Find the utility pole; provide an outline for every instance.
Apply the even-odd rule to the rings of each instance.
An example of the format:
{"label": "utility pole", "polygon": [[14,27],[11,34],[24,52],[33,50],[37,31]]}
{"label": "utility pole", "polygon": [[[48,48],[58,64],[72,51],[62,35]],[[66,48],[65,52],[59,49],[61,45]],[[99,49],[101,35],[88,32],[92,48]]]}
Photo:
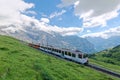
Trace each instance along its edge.
{"label": "utility pole", "polygon": [[48,46],[48,38],[46,34],[46,38],[47,48]]}

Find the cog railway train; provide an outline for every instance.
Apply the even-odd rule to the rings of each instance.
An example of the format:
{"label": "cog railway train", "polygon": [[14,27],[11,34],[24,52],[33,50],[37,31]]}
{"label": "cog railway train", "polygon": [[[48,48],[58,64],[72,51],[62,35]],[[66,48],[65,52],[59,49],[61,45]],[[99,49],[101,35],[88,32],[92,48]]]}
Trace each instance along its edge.
{"label": "cog railway train", "polygon": [[37,44],[29,43],[29,46],[43,51],[48,52],[61,57],[64,58],[71,60],[78,63],[84,64],[88,64],[88,59],[87,54],[85,54],[80,51],[76,50],[77,51],[66,49],[64,49],[56,48],[52,46],[45,46],[41,45],[43,46]]}

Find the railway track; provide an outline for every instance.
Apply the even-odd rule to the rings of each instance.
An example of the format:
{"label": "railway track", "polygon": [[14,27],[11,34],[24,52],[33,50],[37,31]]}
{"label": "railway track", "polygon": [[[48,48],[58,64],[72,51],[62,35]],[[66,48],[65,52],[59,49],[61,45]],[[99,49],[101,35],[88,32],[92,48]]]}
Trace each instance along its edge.
{"label": "railway track", "polygon": [[[102,68],[98,66],[92,64],[88,64],[84,66],[86,66],[89,67],[98,71],[100,71],[107,74],[112,75],[112,76],[120,78],[120,74],[117,73],[106,69],[104,68]],[[80,63],[74,61],[64,58],[63,58],[60,56],[53,54],[49,52],[45,51],[39,49],[39,50],[44,52],[57,58],[62,59],[73,62],[80,64]]]}
{"label": "railway track", "polygon": [[106,69],[104,68],[102,68],[98,66],[91,64],[87,64],[89,65],[85,65],[87,66],[94,69],[102,72],[116,77],[120,78],[120,74],[117,73]]}

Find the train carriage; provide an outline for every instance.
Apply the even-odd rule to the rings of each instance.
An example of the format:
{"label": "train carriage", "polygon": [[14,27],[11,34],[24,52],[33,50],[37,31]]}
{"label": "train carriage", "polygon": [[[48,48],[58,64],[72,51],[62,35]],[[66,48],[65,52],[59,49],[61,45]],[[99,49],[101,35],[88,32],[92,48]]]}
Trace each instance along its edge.
{"label": "train carriage", "polygon": [[87,54],[82,53],[82,52],[77,50],[75,51],[67,49],[64,49],[56,48],[52,46],[42,46],[34,44],[29,44],[29,46],[42,50],[59,56],[63,58],[65,58],[71,60],[72,60],[79,63],[86,64],[87,63],[88,65],[88,59],[86,55]]}

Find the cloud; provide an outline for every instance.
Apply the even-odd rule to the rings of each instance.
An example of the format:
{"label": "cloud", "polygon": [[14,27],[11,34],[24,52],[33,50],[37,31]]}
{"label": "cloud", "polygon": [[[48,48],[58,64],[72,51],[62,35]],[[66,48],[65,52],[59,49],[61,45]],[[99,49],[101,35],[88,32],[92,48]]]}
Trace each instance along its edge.
{"label": "cloud", "polygon": [[[4,31],[8,33],[10,32],[11,33],[15,33],[17,31],[21,31],[21,30],[25,32],[28,32],[30,28],[32,32],[38,31],[42,31],[40,30],[50,33],[54,32],[59,33],[63,35],[74,35],[80,32],[82,32],[83,29],[81,28],[76,27],[72,27],[66,28],[57,26],[53,26],[49,24],[50,22],[48,18],[42,18],[39,20],[34,17],[30,17],[30,16],[23,14],[26,13],[34,13],[32,14],[36,13],[33,11],[29,11],[29,9],[33,8],[35,5],[32,3],[27,3],[22,0],[11,0],[13,1],[7,0],[0,0],[0,30]],[[63,10],[60,12],[56,12],[52,14],[51,13],[51,18],[59,16],[66,12],[67,11]]]}
{"label": "cloud", "polygon": [[38,14],[34,11],[29,10],[29,11],[24,12],[27,14],[31,14],[36,15]]}
{"label": "cloud", "polygon": [[[67,36],[67,35],[75,35],[83,31],[83,28],[79,28],[79,27],[69,27],[69,28],[64,28],[64,27],[62,28],[57,26],[50,26],[50,25],[47,25],[48,27],[46,27],[47,29],[46,29],[48,33],[50,31],[56,32],[62,34],[63,36]],[[48,29],[48,30],[47,30]]]}
{"label": "cloud", "polygon": [[74,8],[75,8],[79,5],[80,1],[76,1],[74,4]]}
{"label": "cloud", "polygon": [[22,19],[23,23],[24,21],[23,26],[24,26],[28,28],[30,27],[33,31],[38,30],[40,30],[41,32],[41,30],[51,34],[53,32],[55,32],[60,34],[64,36],[69,35],[75,35],[83,31],[83,28],[75,27],[68,27],[68,28],[56,26],[49,25],[49,19],[45,18],[40,18],[42,19],[38,20],[32,17],[30,17],[23,15],[22,17],[23,21]]}
{"label": "cloud", "polygon": [[41,18],[41,20],[40,21],[44,23],[49,23],[50,22],[48,18]]}
{"label": "cloud", "polygon": [[120,25],[119,27],[111,28],[107,30],[100,32],[94,33],[86,34],[80,37],[86,38],[84,37],[100,37],[106,39],[107,39],[113,36],[120,36]]}
{"label": "cloud", "polygon": [[23,13],[27,10],[35,6],[33,5],[35,4],[29,3],[27,3],[22,0],[11,0],[13,1],[7,0],[0,0],[0,25],[8,25],[12,24],[21,23],[20,17],[22,13]]}
{"label": "cloud", "polygon": [[52,18],[60,16],[66,12],[66,10],[62,10],[61,12],[55,12],[51,14],[49,18],[51,19]]}
{"label": "cloud", "polygon": [[[46,18],[41,18],[41,20],[40,21],[33,18],[31,20],[29,18],[28,21],[24,21],[29,23],[25,23],[25,24],[28,24],[29,26],[33,26],[33,25],[31,25],[31,23],[34,23],[34,28],[37,28],[37,30],[41,30],[51,34],[52,32],[55,32],[60,34],[64,36],[66,36],[66,35],[75,35],[83,31],[83,28],[79,28],[79,27],[68,27],[68,28],[65,28],[66,27],[52,26],[52,25],[49,25],[48,21],[47,20],[50,20]],[[25,18],[26,19],[26,18]],[[43,19],[44,19],[44,20]],[[43,21],[42,20],[43,20]]]}
{"label": "cloud", "polygon": [[75,15],[79,17],[79,18],[83,18],[83,27],[87,28],[99,26],[105,26],[107,25],[107,21],[116,17],[120,14],[118,12],[120,9],[120,0],[62,0],[62,3],[57,6],[60,7],[67,7],[73,5],[74,7],[74,11]]}
{"label": "cloud", "polygon": [[87,30],[87,33],[91,33],[91,30]]}
{"label": "cloud", "polygon": [[76,1],[79,1],[77,0],[60,0],[63,2],[60,4],[56,6],[62,8],[64,7],[67,7],[71,5],[75,4]]}

